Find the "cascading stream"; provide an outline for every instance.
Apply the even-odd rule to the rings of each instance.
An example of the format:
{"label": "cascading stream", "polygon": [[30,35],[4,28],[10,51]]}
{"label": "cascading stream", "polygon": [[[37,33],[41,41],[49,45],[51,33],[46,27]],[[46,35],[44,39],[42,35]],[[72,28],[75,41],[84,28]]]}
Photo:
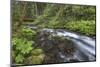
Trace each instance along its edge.
{"label": "cascading stream", "polygon": [[[74,55],[76,55],[77,57],[80,56],[80,55],[81,54],[76,52],[80,52],[85,56],[82,56],[80,57],[80,61],[84,61],[85,60],[90,61],[94,61],[95,59],[95,39],[93,39],[89,37],[80,35],[70,32],[65,31],[63,30],[59,30],[61,31],[60,33],[58,29],[57,31],[56,29],[56,34],[52,34],[55,36],[55,35],[59,36],[63,36],[69,40],[70,40],[75,43],[75,47],[76,46],[78,50],[76,51]],[[53,29],[43,29],[49,32],[53,32],[51,33],[55,32]],[[77,54],[78,54],[79,55],[77,55]],[[85,59],[86,58],[88,59]]]}
{"label": "cascading stream", "polygon": [[[74,54],[73,59],[74,59],[78,61],[95,61],[96,59],[95,46],[95,39],[91,38],[87,36],[80,35],[72,32],[66,31],[62,29],[49,29],[45,28],[41,30],[44,32],[49,32],[54,36],[62,36],[69,40],[70,40],[76,45],[74,46],[78,49],[74,52],[73,56]],[[58,53],[59,56],[61,56],[59,57],[63,59],[63,62],[68,62],[70,58],[69,58],[61,52]],[[38,27],[34,27],[29,25],[30,26],[26,26],[32,29],[36,28]]]}

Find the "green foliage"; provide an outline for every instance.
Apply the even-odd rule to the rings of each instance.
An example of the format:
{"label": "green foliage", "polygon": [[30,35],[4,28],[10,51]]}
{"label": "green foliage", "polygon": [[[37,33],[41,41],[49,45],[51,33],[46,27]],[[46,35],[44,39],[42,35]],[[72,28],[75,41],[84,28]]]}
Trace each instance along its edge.
{"label": "green foliage", "polygon": [[62,24],[58,21],[52,21],[47,24],[49,25],[45,25],[46,27],[55,29],[60,28],[58,29],[64,28],[63,23]]}
{"label": "green foliage", "polygon": [[16,63],[20,63],[23,62],[24,58],[21,54],[18,54],[15,58]]}
{"label": "green foliage", "polygon": [[[91,6],[79,6],[77,5],[72,7],[72,11],[73,17],[77,20],[95,20],[95,15],[96,11],[94,6],[89,7]],[[76,16],[76,17],[75,18],[75,16]]]}
{"label": "green foliage", "polygon": [[23,61],[25,57],[24,56],[28,54],[29,52],[30,54],[30,52],[33,48],[32,47],[32,43],[34,42],[30,41],[25,40],[27,39],[14,38],[13,39],[12,41],[13,49],[16,53],[12,53],[16,55],[15,57],[15,61],[16,63],[20,63],[23,62]]}
{"label": "green foliage", "polygon": [[80,32],[80,33],[90,36],[88,35],[93,36],[95,35],[95,21],[84,21],[83,20],[79,21],[75,22],[75,21],[67,23],[66,24],[64,27],[68,29],[76,32]]}
{"label": "green foliage", "polygon": [[20,53],[25,54],[30,52],[31,49],[32,51],[32,46],[31,48],[32,44],[32,41],[28,41],[25,39],[14,38],[12,42],[15,47],[16,50],[20,51]]}
{"label": "green foliage", "polygon": [[31,64],[37,64],[42,63],[44,57],[43,50],[42,49],[34,48],[34,45],[36,45],[35,41],[31,41],[34,40],[37,33],[35,30],[31,30],[30,28],[21,27],[20,32],[16,34],[18,34],[18,35],[14,37],[13,36],[12,43],[12,47],[13,49],[12,54],[13,62],[17,64],[22,64],[27,62],[25,61],[30,61],[28,62],[27,63],[31,62],[29,63]]}
{"label": "green foliage", "polygon": [[[96,35],[95,34],[95,16],[96,11],[95,10],[95,6],[89,6],[73,5],[66,5],[60,4],[62,5],[54,4],[49,4],[29,2],[13,1],[12,4],[12,19],[13,23],[12,27],[13,31],[12,46],[13,50],[12,52],[13,62],[17,64],[17,63],[36,64],[41,64],[43,60],[45,55],[44,54],[43,50],[40,48],[35,48],[34,45],[37,45],[35,41],[37,34],[37,32],[28,28],[23,27],[23,25],[25,22],[23,22],[23,18],[25,20],[28,20],[24,18],[30,18],[34,21],[31,21],[35,24],[33,25],[37,25],[37,27],[43,28],[47,27],[48,28],[62,28],[73,31],[81,33],[85,35],[92,36]],[[29,20],[26,22],[30,22]],[[40,30],[39,28],[38,30]]]}
{"label": "green foliage", "polygon": [[38,18],[33,22],[36,24],[38,24],[36,25],[41,27],[45,28],[43,27],[52,28],[66,29],[81,33],[82,34],[90,36],[94,36],[95,34],[95,22],[94,24],[95,20],[95,15],[96,11],[95,10],[95,6],[89,6],[73,5],[61,5],[47,4],[47,6],[44,10],[44,13],[42,15],[38,16]]}
{"label": "green foliage", "polygon": [[36,32],[28,28],[22,27],[21,27],[19,31],[19,33],[17,33],[17,35],[13,37],[12,42],[13,54],[12,52],[13,61],[16,63],[23,63],[25,58],[26,58],[28,54],[30,54],[32,50],[34,47],[32,47],[32,43],[33,45],[37,44],[33,41],[31,40],[36,36]]}
{"label": "green foliage", "polygon": [[[13,50],[12,54],[13,60],[15,63],[20,63],[20,64],[24,63],[35,64],[41,64],[43,60],[45,55],[44,54],[43,50],[39,48],[34,48],[33,49],[32,44],[35,44],[33,40],[33,43],[32,41],[28,41],[24,39],[14,38],[12,42],[13,46]],[[29,54],[29,55],[28,56],[28,54]]]}
{"label": "green foliage", "polygon": [[25,28],[25,27],[21,29],[21,35],[22,33],[21,37],[22,35],[24,39],[25,38],[29,40],[33,40],[31,39],[34,38],[36,35],[37,34],[36,31],[29,29],[31,28]]}

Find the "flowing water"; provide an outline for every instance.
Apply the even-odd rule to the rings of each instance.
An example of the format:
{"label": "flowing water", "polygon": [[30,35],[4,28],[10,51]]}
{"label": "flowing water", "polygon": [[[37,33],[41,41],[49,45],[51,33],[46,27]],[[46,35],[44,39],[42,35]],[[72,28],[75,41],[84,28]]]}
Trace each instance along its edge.
{"label": "flowing water", "polygon": [[[43,29],[49,32],[52,32],[53,35],[56,36],[54,35],[63,36],[67,39],[70,40],[75,43],[75,45],[77,49],[75,53],[74,52],[74,57],[76,60],[83,61],[94,61],[95,59],[95,39],[93,39],[89,37],[80,35],[70,32],[62,30],[46,29]],[[68,60],[69,59],[60,52],[59,54],[62,58],[66,59],[67,62]],[[55,33],[56,31],[56,34]]]}
{"label": "flowing water", "polygon": [[[51,36],[59,36],[64,37],[69,40],[73,42],[75,46],[75,48],[77,48],[73,54],[73,57],[69,58],[71,57],[66,56],[63,52],[59,51],[57,55],[61,56],[59,57],[63,59],[63,62],[69,62],[69,60],[73,58],[75,62],[76,61],[95,61],[96,60],[96,56],[95,47],[96,49],[95,43],[95,39],[91,38],[87,36],[85,36],[72,32],[67,31],[62,29],[48,29],[46,28],[41,30],[44,32],[49,32],[53,35]],[[33,26],[28,25],[30,26],[27,27],[30,27],[32,29],[37,28]]]}

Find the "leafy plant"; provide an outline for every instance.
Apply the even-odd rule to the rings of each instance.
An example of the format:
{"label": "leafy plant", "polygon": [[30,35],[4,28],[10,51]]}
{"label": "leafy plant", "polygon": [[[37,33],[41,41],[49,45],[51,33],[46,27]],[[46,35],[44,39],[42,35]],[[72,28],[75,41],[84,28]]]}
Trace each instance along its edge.
{"label": "leafy plant", "polygon": [[30,50],[32,50],[31,44],[32,46],[32,41],[28,41],[25,39],[23,39],[15,38],[13,42],[13,45],[15,45],[17,51],[18,49],[22,54],[29,53]]}
{"label": "leafy plant", "polygon": [[22,35],[24,39],[25,38],[29,40],[33,40],[31,39],[34,38],[36,35],[37,34],[36,31],[32,30],[29,28],[25,28],[24,26],[21,30],[21,37]]}
{"label": "leafy plant", "polygon": [[66,22],[65,28],[69,29],[70,30],[84,34],[90,36],[94,36],[95,34],[95,21],[86,21],[80,20],[82,21],[73,22],[75,21],[67,23]]}
{"label": "leafy plant", "polygon": [[25,39],[17,38],[13,38],[12,42],[14,50],[16,53],[14,53],[15,55],[15,61],[16,63],[20,63],[23,62],[23,61],[25,57],[25,54],[26,56],[29,52],[30,54],[30,52],[33,48],[32,49],[32,44],[33,42],[32,41],[28,41]]}
{"label": "leafy plant", "polygon": [[15,57],[16,63],[20,63],[23,62],[24,58],[21,54],[19,54]]}

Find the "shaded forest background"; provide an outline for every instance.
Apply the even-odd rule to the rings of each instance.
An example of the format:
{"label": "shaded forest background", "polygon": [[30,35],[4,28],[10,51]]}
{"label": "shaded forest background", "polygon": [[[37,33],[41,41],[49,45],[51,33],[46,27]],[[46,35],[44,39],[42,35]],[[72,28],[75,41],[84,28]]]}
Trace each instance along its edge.
{"label": "shaded forest background", "polygon": [[[12,51],[13,63],[18,64],[42,64],[43,59],[45,55],[43,50],[40,48],[39,47],[37,48],[33,47],[36,46],[38,44],[35,42],[38,31],[43,28],[58,29],[64,29],[72,31],[85,35],[92,37],[96,35],[95,31],[96,21],[95,23],[96,17],[96,10],[95,6],[83,5],[78,5],[64,4],[44,3],[34,2],[12,1],[12,8],[11,6],[12,12],[11,10],[12,16]],[[24,25],[28,23],[31,23],[38,27],[40,29],[34,31],[28,28],[25,28]],[[34,46],[32,46],[33,44]]]}
{"label": "shaded forest background", "polygon": [[13,24],[16,24],[21,25],[21,23],[30,22],[31,22],[35,25],[42,27],[53,28],[59,28],[71,30],[73,31],[82,33],[86,35],[91,35],[89,36],[95,35],[95,16],[96,18],[95,14],[96,16],[95,6],[91,6],[85,5],[87,6],[79,5],[72,5],[58,4],[54,4],[40,3],[24,2],[15,2],[17,3],[13,3],[13,7],[11,8],[15,11],[11,11],[13,12],[13,20],[15,21],[19,21]]}

